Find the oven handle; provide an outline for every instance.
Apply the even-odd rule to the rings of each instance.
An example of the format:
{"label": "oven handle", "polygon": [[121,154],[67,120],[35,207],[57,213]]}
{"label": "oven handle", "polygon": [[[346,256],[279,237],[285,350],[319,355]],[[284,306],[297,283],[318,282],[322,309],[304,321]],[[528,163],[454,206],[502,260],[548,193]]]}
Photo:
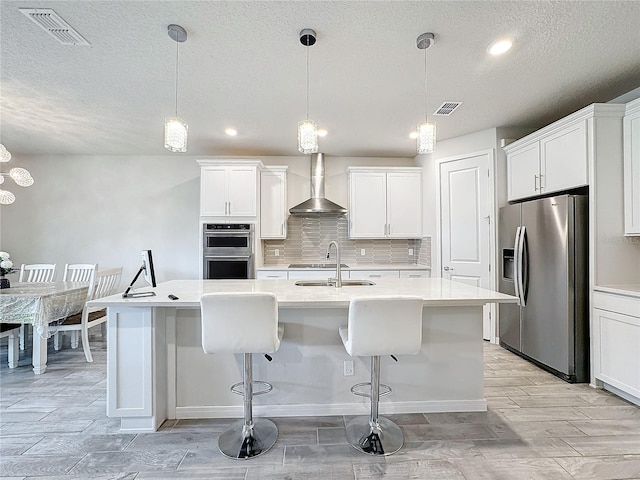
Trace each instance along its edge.
{"label": "oven handle", "polygon": [[206,259],[249,259],[253,256],[251,255],[209,255],[205,254],[204,257]]}

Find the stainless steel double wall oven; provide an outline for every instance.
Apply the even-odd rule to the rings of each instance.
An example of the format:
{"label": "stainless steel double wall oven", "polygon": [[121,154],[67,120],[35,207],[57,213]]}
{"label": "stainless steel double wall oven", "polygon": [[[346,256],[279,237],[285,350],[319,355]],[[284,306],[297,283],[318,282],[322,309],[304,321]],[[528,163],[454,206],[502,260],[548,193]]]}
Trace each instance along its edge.
{"label": "stainless steel double wall oven", "polygon": [[203,279],[246,279],[255,278],[254,251],[254,224],[203,224]]}

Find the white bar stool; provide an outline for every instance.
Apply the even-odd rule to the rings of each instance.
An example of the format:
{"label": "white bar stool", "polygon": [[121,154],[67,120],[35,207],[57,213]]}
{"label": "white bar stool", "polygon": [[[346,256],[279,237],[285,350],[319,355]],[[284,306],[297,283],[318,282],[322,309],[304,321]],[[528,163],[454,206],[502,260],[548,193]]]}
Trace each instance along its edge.
{"label": "white bar stool", "polygon": [[[219,437],[218,446],[222,454],[230,458],[239,459],[246,459],[258,456],[268,451],[276,442],[278,435],[277,427],[271,420],[260,418],[254,419],[252,413],[252,399],[254,395],[266,393],[272,390],[272,385],[266,382],[254,381],[252,375],[252,353],[261,353],[271,360],[267,353],[278,351],[284,328],[278,326],[278,312],[276,295],[268,293],[212,293],[202,295],[201,300],[202,347],[206,354],[225,352],[244,354],[244,368],[243,381],[230,387],[232,392],[244,396],[244,420],[235,423]],[[253,391],[256,383],[264,386],[263,390]]]}
{"label": "white bar stool", "polygon": [[395,453],[402,447],[404,439],[401,429],[393,421],[378,415],[379,397],[391,393],[391,388],[380,384],[380,355],[417,354],[420,350],[422,342],[422,317],[423,301],[421,297],[403,296],[385,296],[387,297],[358,298],[351,300],[349,308],[348,328],[339,328],[339,332],[346,350],[351,356],[371,356],[371,372],[370,393],[360,393],[357,389],[370,383],[355,384],[351,389],[354,394],[371,397],[371,409],[369,417],[356,417],[346,424],[346,435],[350,445],[361,452],[372,455],[389,455]]}

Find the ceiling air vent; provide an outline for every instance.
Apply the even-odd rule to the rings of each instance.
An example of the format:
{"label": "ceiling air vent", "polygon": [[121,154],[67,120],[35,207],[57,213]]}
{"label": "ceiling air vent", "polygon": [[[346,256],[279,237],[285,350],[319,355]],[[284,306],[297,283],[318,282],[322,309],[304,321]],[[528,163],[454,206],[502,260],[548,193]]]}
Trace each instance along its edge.
{"label": "ceiling air vent", "polygon": [[448,116],[452,114],[463,102],[456,102],[450,101],[448,102],[444,102],[432,115]]}
{"label": "ceiling air vent", "polygon": [[52,9],[41,9],[19,8],[21,12],[62,44],[67,45],[83,45],[90,46],[90,43],[86,40]]}

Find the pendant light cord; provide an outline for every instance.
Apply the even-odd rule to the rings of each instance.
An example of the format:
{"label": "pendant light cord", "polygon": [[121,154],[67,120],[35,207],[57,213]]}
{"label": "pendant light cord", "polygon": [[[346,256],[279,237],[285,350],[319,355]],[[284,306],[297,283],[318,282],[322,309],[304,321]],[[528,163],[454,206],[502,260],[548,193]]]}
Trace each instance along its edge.
{"label": "pendant light cord", "polygon": [[425,113],[425,121],[426,123],[428,119],[427,96],[427,48],[425,48],[424,51],[424,91]]}
{"label": "pendant light cord", "polygon": [[178,75],[179,69],[178,71],[179,53],[179,42],[176,37],[176,58],[175,79],[175,117],[178,118]]}
{"label": "pendant light cord", "polygon": [[309,117],[309,113],[308,115],[309,109],[309,40],[307,40],[306,51],[306,118],[308,121]]}

